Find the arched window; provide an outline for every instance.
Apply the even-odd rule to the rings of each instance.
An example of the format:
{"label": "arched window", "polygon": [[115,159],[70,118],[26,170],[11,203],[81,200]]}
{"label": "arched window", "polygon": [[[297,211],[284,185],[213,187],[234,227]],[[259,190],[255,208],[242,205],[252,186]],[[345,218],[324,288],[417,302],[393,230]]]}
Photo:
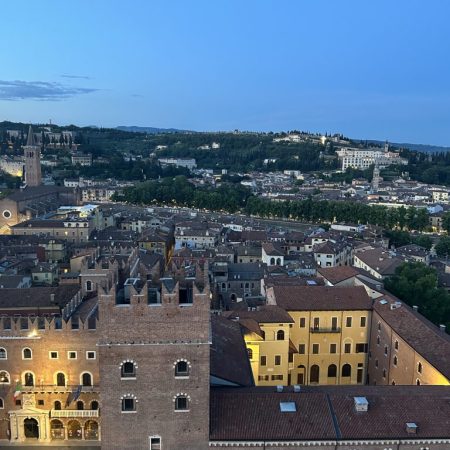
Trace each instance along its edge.
{"label": "arched window", "polygon": [[80,423],[76,420],[72,420],[70,421],[69,421],[67,426],[68,434],[68,439],[73,440],[77,440],[82,438],[82,431]]}
{"label": "arched window", "polygon": [[56,385],[59,386],[66,386],[66,378],[64,373],[60,372],[59,371],[56,375]]}
{"label": "arched window", "polygon": [[88,280],[87,282],[86,280],[86,291],[90,291],[94,290],[92,288],[92,281]]}
{"label": "arched window", "polygon": [[276,263],[277,265],[281,265],[281,258],[277,258]]}
{"label": "arched window", "polygon": [[251,348],[247,348],[247,351],[248,357],[250,360],[253,359],[253,350]]}
{"label": "arched window", "polygon": [[185,411],[189,410],[189,396],[185,394],[178,394],[175,398],[175,410],[178,411]]}
{"label": "arched window", "polygon": [[377,336],[377,345],[380,345],[380,336]]}
{"label": "arched window", "polygon": [[129,412],[136,411],[136,401],[137,403],[136,397],[130,394],[126,395],[121,398],[122,408],[122,412]]}
{"label": "arched window", "polygon": [[122,364],[121,369],[121,378],[132,378],[136,377],[136,372],[135,368],[136,368],[134,363],[130,361],[127,361]]}
{"label": "arched window", "polygon": [[87,440],[98,440],[98,433],[99,427],[97,422],[92,420],[89,420],[85,423],[84,428],[84,438]]}
{"label": "arched window", "polygon": [[272,257],[270,260],[270,265],[275,265],[275,258]]}
{"label": "arched window", "polygon": [[397,356],[394,356],[393,360],[393,364],[396,366],[397,366],[398,360]]}
{"label": "arched window", "polygon": [[64,426],[63,424],[60,420],[56,419],[52,419],[50,423],[50,428],[51,436],[52,440],[61,440],[65,438],[64,434]]}
{"label": "arched window", "polygon": [[337,375],[337,366],[334,364],[332,364],[328,366],[328,377],[333,378],[335,378]]}
{"label": "arched window", "polygon": [[76,409],[79,410],[84,410],[84,402],[80,400],[78,400],[76,404]]}
{"label": "arched window", "polygon": [[8,372],[4,371],[0,371],[0,384],[9,384],[10,382],[10,376]]}
{"label": "arched window", "polygon": [[3,409],[4,407],[4,402],[3,398],[0,398],[0,409]]}
{"label": "arched window", "polygon": [[278,330],[277,333],[277,340],[284,340],[285,338],[285,334],[283,330]]}
{"label": "arched window", "polygon": [[23,351],[23,359],[32,359],[32,352],[30,348],[24,348]]}
{"label": "arched window", "polygon": [[24,375],[24,386],[34,386],[34,376],[32,372],[25,372]]}
{"label": "arched window", "polygon": [[351,375],[351,365],[349,364],[344,364],[342,367],[342,377],[350,377]]}
{"label": "arched window", "polygon": [[7,352],[5,348],[0,348],[0,359],[7,359]]}
{"label": "arched window", "polygon": [[318,383],[319,381],[320,373],[320,369],[318,365],[312,365],[310,369],[310,382],[313,383]]}
{"label": "arched window", "polygon": [[399,344],[398,340],[395,340],[394,346],[395,350],[398,350],[399,348]]}
{"label": "arched window", "polygon": [[97,410],[99,409],[99,405],[98,401],[95,400],[91,402],[91,410]]}
{"label": "arched window", "polygon": [[416,385],[419,385],[417,386],[421,385],[421,383],[419,379],[416,380]]}
{"label": "arched window", "polygon": [[175,366],[175,376],[184,377],[189,376],[189,366],[188,362],[184,360],[181,360],[177,362]]}
{"label": "arched window", "polygon": [[90,373],[86,372],[84,372],[81,376],[81,385],[84,386],[92,386],[92,376]]}
{"label": "arched window", "polygon": [[54,410],[61,410],[62,408],[61,402],[57,400],[57,401],[54,402]]}
{"label": "arched window", "polygon": [[417,368],[418,373],[422,373],[423,367],[422,368],[422,364],[423,363],[419,362]]}

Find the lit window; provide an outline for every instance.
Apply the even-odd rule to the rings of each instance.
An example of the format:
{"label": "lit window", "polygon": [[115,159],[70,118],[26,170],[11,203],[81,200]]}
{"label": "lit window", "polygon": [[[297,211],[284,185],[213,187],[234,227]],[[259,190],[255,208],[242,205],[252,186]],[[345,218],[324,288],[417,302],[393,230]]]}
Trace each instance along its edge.
{"label": "lit window", "polygon": [[10,377],[8,372],[4,371],[0,371],[0,384],[9,384],[10,382]]}

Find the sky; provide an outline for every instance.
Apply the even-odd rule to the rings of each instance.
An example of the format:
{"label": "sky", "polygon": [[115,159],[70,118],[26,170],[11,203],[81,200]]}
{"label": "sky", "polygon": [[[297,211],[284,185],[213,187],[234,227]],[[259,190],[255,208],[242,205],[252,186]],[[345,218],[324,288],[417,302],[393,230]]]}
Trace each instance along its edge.
{"label": "sky", "polygon": [[0,120],[29,122],[104,126],[132,125],[207,131],[229,130],[278,131],[293,129],[324,133],[341,133],[349,137],[450,146],[450,2],[446,0],[272,0],[63,0],[15,0],[2,3],[0,33]]}

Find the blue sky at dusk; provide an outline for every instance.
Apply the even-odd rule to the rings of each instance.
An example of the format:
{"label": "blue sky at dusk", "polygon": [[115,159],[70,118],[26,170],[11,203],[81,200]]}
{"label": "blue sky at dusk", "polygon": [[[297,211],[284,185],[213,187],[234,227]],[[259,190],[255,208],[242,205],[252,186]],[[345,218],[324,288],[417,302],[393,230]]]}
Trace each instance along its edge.
{"label": "blue sky at dusk", "polygon": [[381,0],[373,1],[349,0],[271,1],[259,0],[123,1],[105,0],[49,1],[2,1],[0,36],[0,120],[47,122],[50,118],[54,123],[103,126],[134,125],[203,130],[286,130],[295,129],[323,132],[341,132],[350,137],[443,145],[450,146],[450,1]]}

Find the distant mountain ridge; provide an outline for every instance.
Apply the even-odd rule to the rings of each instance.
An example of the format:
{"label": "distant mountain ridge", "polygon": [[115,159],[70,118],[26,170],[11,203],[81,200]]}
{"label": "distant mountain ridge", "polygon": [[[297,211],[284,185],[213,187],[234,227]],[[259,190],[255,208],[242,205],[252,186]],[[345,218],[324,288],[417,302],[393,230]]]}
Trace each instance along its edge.
{"label": "distant mountain ridge", "polygon": [[150,134],[165,133],[183,133],[190,132],[192,131],[186,130],[182,130],[174,128],[163,128],[151,127],[129,126],[117,126],[116,129],[123,131],[138,133],[146,133]]}
{"label": "distant mountain ridge", "polygon": [[[421,144],[401,143],[389,142],[392,146],[400,148],[405,148],[409,149],[413,151],[418,151],[424,153],[433,153],[448,152],[450,151],[450,147],[440,146],[433,145]],[[385,141],[374,140],[369,140],[366,142],[377,144],[383,146]]]}

